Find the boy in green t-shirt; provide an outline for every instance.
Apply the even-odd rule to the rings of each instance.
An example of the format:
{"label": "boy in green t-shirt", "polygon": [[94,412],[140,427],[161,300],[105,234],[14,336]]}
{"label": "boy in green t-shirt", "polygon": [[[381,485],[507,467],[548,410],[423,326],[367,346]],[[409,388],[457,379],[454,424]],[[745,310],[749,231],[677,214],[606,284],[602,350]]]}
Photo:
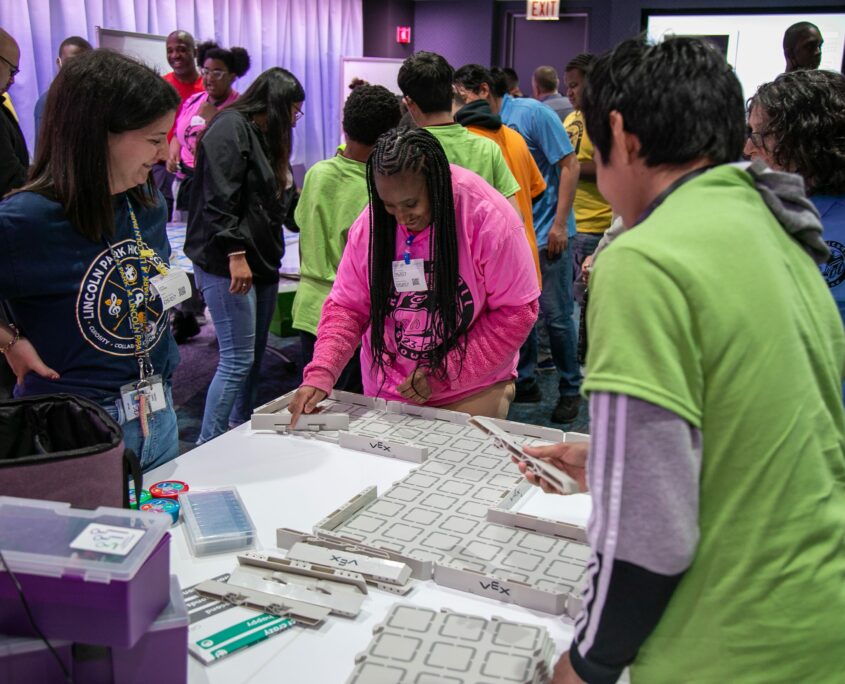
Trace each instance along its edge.
{"label": "boy in green t-shirt", "polygon": [[614,682],[628,665],[632,682],[654,684],[682,682],[843,682],[845,663],[845,417],[841,396],[845,338],[838,312],[816,265],[828,258],[817,214],[789,181],[763,167],[735,164],[744,145],[745,125],[742,89],[732,69],[712,46],[694,38],[678,37],[650,46],[639,40],[625,41],[596,62],[589,75],[583,105],[587,129],[596,149],[598,188],[629,229],[603,252],[591,277],[588,322],[591,343],[583,389],[589,395],[592,432],[590,447],[560,444],[526,451],[553,461],[588,485],[594,504],[587,534],[595,556],[570,651],[558,661],[553,683]]}
{"label": "boy in green t-shirt", "polygon": [[[295,214],[295,220],[300,229],[300,281],[293,307],[293,327],[300,331],[304,368],[311,360],[323,303],[331,290],[346,242],[349,228],[368,204],[366,176],[366,162],[378,137],[398,124],[400,117],[398,98],[382,86],[359,85],[350,94],[345,102],[342,124],[347,143],[334,157],[317,163],[307,173]],[[336,388],[360,391],[360,366],[357,356],[352,359],[336,384]]]}

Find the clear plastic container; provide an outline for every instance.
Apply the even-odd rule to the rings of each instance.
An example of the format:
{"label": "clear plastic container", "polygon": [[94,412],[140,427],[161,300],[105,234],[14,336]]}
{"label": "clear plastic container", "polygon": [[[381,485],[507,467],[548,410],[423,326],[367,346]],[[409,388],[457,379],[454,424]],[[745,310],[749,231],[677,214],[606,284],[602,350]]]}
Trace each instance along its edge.
{"label": "clear plastic container", "polygon": [[179,497],[185,529],[185,536],[194,556],[202,556],[216,553],[231,552],[251,548],[255,545],[256,537],[255,527],[244,504],[235,487],[226,487],[211,490],[191,491]]}
{"label": "clear plastic container", "polygon": [[[66,680],[54,656],[41,639],[14,637],[0,635],[0,682],[37,682],[41,684],[66,684]],[[71,641],[52,641],[51,644],[67,670],[72,671]]]}
{"label": "clear plastic container", "polygon": [[[92,511],[72,508],[66,503],[5,497],[0,496],[0,549],[12,572],[51,577],[78,577],[90,582],[129,581],[137,572],[170,527],[169,517],[141,511],[102,507]],[[74,542],[90,527],[88,538]]]}
{"label": "clear plastic container", "polygon": [[[93,510],[73,509],[67,503],[0,497],[0,551],[19,581],[39,627],[49,639],[67,639],[103,646],[132,647],[169,603],[169,517],[153,513],[104,507]],[[25,637],[34,634],[14,585],[5,572],[0,572],[0,632]]]}

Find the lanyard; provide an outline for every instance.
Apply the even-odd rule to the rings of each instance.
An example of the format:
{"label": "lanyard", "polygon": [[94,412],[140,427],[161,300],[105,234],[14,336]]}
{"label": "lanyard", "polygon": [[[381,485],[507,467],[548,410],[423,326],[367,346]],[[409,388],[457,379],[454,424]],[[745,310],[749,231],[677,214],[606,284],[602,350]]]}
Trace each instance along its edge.
{"label": "lanyard", "polygon": [[127,204],[134,238],[139,256],[141,285],[143,296],[139,307],[132,292],[132,279],[127,274],[124,266],[120,263],[119,258],[111,243],[106,241],[125,289],[128,303],[130,322],[134,338],[135,354],[139,367],[139,371],[141,382],[153,374],[153,367],[146,345],[146,337],[147,303],[150,299],[150,258],[155,255],[153,251],[144,247],[139,224],[131,204],[127,197]]}
{"label": "lanyard", "polygon": [[405,265],[410,265],[411,253],[410,249],[416,235],[414,233],[410,233],[404,242],[406,246],[403,255]]}

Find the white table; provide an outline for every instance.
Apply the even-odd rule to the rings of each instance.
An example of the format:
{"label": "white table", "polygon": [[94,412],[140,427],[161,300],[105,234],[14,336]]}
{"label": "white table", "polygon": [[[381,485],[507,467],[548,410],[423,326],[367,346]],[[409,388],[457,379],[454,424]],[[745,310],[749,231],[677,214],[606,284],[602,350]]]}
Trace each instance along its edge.
{"label": "white table", "polygon": [[[236,485],[257,528],[261,546],[275,549],[275,530],[281,526],[309,532],[315,523],[370,485],[377,485],[380,493],[416,466],[406,462],[352,451],[312,439],[254,432],[244,425],[145,475],[144,487],[168,478],[187,482],[192,489]],[[427,581],[418,583],[409,596],[399,597],[372,588],[356,620],[333,616],[317,630],[297,627],[207,667],[190,657],[189,678],[191,682],[247,683],[310,682],[323,684],[344,683],[353,668],[355,655],[364,651],[372,636],[372,628],[383,620],[390,605],[401,601],[438,610],[444,606],[456,611],[547,626],[559,653],[569,647],[573,627],[566,619],[452,590]],[[195,559],[188,549],[181,524],[172,529],[171,558],[172,570],[179,578],[183,588],[232,570],[237,563],[234,553]],[[575,521],[583,521],[584,507],[568,501],[566,506]],[[560,503],[559,497],[544,497],[544,505]]]}

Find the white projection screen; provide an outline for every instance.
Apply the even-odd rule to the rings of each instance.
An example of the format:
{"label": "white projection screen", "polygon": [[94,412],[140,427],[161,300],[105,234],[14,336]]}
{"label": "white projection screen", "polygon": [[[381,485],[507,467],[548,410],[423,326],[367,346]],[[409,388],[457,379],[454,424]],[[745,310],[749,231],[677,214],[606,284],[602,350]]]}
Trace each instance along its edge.
{"label": "white projection screen", "polygon": [[804,12],[800,13],[730,13],[666,14],[648,11],[646,31],[649,39],[657,43],[668,35],[691,35],[708,38],[723,50],[729,63],[734,66],[746,99],[754,94],[759,85],[772,80],[784,71],[785,61],[783,55],[782,42],[784,31],[791,25],[800,21],[809,21],[819,27],[824,40],[820,69],[842,71],[845,48],[845,13]]}

